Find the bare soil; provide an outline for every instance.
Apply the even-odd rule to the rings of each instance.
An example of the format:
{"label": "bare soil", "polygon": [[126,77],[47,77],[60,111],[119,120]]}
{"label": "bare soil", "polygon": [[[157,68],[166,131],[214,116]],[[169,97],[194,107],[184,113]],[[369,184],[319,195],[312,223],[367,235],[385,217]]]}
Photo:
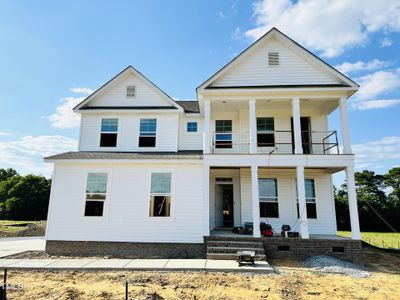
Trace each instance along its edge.
{"label": "bare soil", "polygon": [[129,299],[282,299],[400,299],[400,255],[372,250],[364,250],[363,262],[372,274],[369,278],[355,279],[349,276],[321,273],[304,268],[301,263],[291,260],[274,260],[270,263],[276,267],[280,273],[276,275],[221,273],[189,272],[116,272],[75,272],[25,271],[9,270],[8,279],[12,289],[8,293],[8,299],[125,299],[125,281],[130,282],[129,289]]}

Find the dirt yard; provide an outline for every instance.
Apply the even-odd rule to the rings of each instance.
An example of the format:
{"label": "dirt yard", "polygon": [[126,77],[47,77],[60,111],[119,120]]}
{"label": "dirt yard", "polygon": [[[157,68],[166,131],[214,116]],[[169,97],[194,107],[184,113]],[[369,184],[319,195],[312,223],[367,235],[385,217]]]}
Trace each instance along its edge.
{"label": "dirt yard", "polygon": [[396,254],[391,254],[369,250],[364,252],[364,263],[372,273],[370,277],[359,279],[355,279],[349,276],[321,273],[303,268],[299,263],[292,261],[270,261],[281,273],[276,275],[264,275],[221,273],[187,272],[171,272],[167,273],[151,272],[31,272],[9,270],[9,282],[13,290],[8,292],[8,299],[125,299],[125,281],[131,282],[129,295],[130,299],[339,299],[400,299],[400,256]]}

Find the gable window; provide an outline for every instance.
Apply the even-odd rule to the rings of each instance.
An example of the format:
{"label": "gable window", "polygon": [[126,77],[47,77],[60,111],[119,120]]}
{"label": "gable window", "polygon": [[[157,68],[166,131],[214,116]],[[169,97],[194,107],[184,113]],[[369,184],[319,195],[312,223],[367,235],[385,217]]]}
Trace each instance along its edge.
{"label": "gable window", "polygon": [[101,128],[100,147],[116,147],[117,145],[118,125],[118,119],[116,118],[104,118],[106,119],[102,119]]}
{"label": "gable window", "polygon": [[215,148],[232,148],[232,120],[216,120],[215,127],[216,128],[215,133]]}
{"label": "gable window", "polygon": [[273,178],[259,178],[259,191],[260,213],[260,217],[271,218],[279,218],[278,196],[277,187],[277,179]]}
{"label": "gable window", "polygon": [[104,206],[107,196],[107,173],[88,173],[87,179],[86,194],[85,209],[84,216],[88,216],[99,217],[103,216],[104,212]]}
{"label": "gable window", "polygon": [[187,132],[197,132],[197,122],[187,122]]}
{"label": "gable window", "polygon": [[151,176],[150,206],[149,217],[170,217],[171,197],[171,173],[152,173]]}
{"label": "gable window", "polygon": [[156,145],[156,137],[157,123],[157,119],[153,118],[149,119],[140,119],[140,126],[139,143],[139,147],[155,147]]}
{"label": "gable window", "polygon": [[126,95],[128,97],[135,97],[136,95],[136,87],[134,86],[127,86]]}
{"label": "gable window", "polygon": [[274,118],[257,118],[257,146],[260,147],[274,147],[275,145],[274,124]]}
{"label": "gable window", "polygon": [[[305,192],[306,204],[307,218],[310,219],[316,219],[317,217],[316,201],[315,188],[315,184],[314,179],[305,179],[304,183],[305,185]],[[297,213],[299,219],[300,217],[300,213],[299,208],[298,197],[297,200]],[[297,193],[297,184],[296,186],[296,195]]]}
{"label": "gable window", "polygon": [[268,65],[271,66],[279,66],[279,52],[268,52]]}

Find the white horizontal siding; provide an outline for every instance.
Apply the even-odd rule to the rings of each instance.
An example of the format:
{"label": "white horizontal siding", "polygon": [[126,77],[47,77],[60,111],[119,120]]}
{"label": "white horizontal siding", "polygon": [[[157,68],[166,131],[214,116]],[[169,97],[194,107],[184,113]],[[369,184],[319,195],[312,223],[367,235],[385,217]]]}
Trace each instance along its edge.
{"label": "white horizontal siding", "polygon": [[[80,151],[141,151],[146,152],[150,151],[167,152],[176,152],[178,145],[178,113],[168,114],[152,114],[138,113],[124,114],[94,114],[82,114],[82,123],[79,148]],[[156,147],[152,148],[139,148],[138,146],[140,119],[143,118],[157,118],[157,126]],[[100,146],[101,118],[118,118],[118,130],[117,147],[107,147],[101,148]]]}
{"label": "white horizontal siding", "polygon": [[[159,91],[156,91],[156,89],[148,83],[143,80],[132,73],[131,73],[123,78],[119,79],[114,85],[101,94],[100,94],[93,100],[89,102],[88,106],[173,106],[169,101],[165,99],[166,95],[161,95]],[[136,97],[126,97],[126,89],[128,85],[136,86]]]}
{"label": "white horizontal siding", "polygon": [[[295,182],[296,179],[294,171],[270,171],[263,169],[259,169],[259,178],[276,178],[278,187],[278,196],[279,218],[261,218],[261,222],[271,224],[275,232],[279,233],[283,224],[287,224],[291,226],[292,230],[299,231],[299,225],[297,217],[296,195]],[[308,219],[310,234],[336,234],[336,229],[335,210],[332,189],[331,178],[329,174],[314,172],[305,172],[305,178],[313,178],[315,181],[316,201],[317,213],[317,219]],[[242,222],[252,222],[251,178],[249,168],[242,168],[240,172],[241,196]]]}
{"label": "white horizontal siding", "polygon": [[[199,116],[181,116],[179,122],[179,150],[202,150],[203,136],[203,118]],[[197,132],[187,132],[187,122],[197,122]]]}
{"label": "white horizontal siding", "polygon": [[[213,86],[236,86],[259,85],[320,84],[334,84],[339,83],[338,79],[319,69],[316,64],[303,58],[276,40],[265,40],[261,46],[251,52],[249,55],[211,84]],[[279,52],[279,66],[268,66],[268,51]]]}
{"label": "white horizontal siding", "polygon": [[[88,164],[86,165],[76,166],[56,165],[51,197],[47,236],[47,240],[109,241],[146,242],[189,242],[198,243],[202,242],[203,234],[202,230],[203,188],[201,180],[190,180],[190,178],[202,178],[202,165],[172,166],[148,165],[138,166],[132,165],[120,166]],[[87,173],[108,171],[110,187],[106,201],[107,209],[103,218],[84,217],[85,193]],[[149,197],[151,172],[172,172],[171,218],[149,218]]]}

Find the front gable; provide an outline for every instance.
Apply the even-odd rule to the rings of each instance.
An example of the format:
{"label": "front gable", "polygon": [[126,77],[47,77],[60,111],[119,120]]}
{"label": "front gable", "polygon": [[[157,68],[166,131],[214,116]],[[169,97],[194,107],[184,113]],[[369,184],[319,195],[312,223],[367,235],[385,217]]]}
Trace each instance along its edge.
{"label": "front gable", "polygon": [[[102,109],[176,109],[180,111],[184,110],[178,105],[166,94],[154,84],[131,66],[128,67],[76,106],[73,110]],[[127,87],[134,87],[134,96],[127,96]]]}
{"label": "front gable", "polygon": [[[199,87],[203,89],[241,87],[247,88],[252,87],[287,87],[314,86],[351,87],[358,88],[357,84],[326,63],[274,28],[258,40],[215,74]],[[270,65],[268,57],[270,53],[278,53],[278,65]]]}

